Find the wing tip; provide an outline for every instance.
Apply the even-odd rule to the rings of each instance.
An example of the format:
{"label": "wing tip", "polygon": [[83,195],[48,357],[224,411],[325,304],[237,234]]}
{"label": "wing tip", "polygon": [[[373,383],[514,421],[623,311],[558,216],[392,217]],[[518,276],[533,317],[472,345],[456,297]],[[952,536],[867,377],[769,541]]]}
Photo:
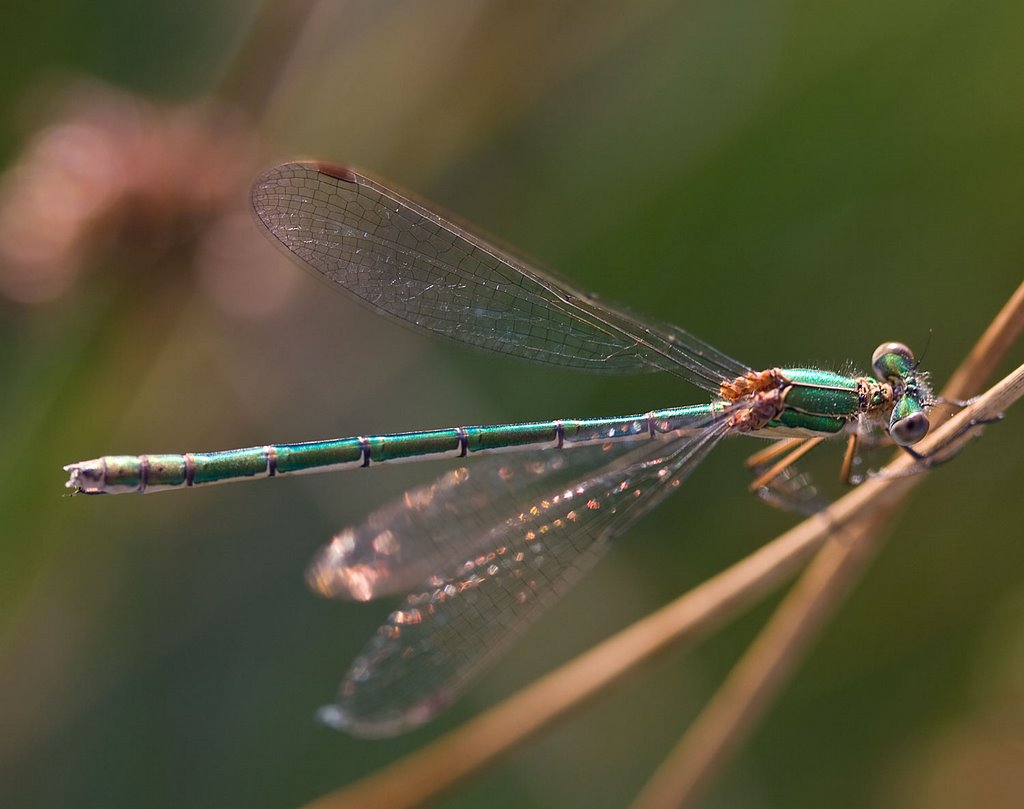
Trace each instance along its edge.
{"label": "wing tip", "polygon": [[[400,695],[392,705],[386,703],[374,710],[360,710],[357,705],[352,704],[353,697],[340,696],[338,701],[319,707],[314,716],[318,723],[358,738],[371,739],[392,738],[409,732],[428,722],[453,702],[454,693],[447,687],[443,687],[412,704],[403,704]],[[352,684],[352,680],[348,679],[343,686]]]}
{"label": "wing tip", "polygon": [[295,172],[299,170],[316,172],[338,180],[355,184],[360,182],[360,175],[354,168],[346,164],[314,159],[310,160],[299,159],[276,164],[260,174],[253,183],[254,192],[277,185],[282,179],[290,179],[295,176]]}
{"label": "wing tip", "polygon": [[299,164],[318,172],[339,180],[355,184],[359,182],[359,176],[353,168],[345,164],[329,162],[329,161],[316,160],[314,161],[303,161]]}

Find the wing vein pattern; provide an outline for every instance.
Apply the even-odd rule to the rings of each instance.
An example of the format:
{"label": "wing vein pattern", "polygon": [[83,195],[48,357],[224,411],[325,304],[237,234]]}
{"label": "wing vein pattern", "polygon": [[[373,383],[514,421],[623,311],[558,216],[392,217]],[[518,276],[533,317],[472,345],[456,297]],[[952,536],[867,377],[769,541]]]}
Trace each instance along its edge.
{"label": "wing vein pattern", "polygon": [[644,322],[625,311],[609,307],[532,267],[445,216],[353,170],[310,163],[292,163],[276,167],[256,181],[251,200],[258,219],[278,244],[309,270],[372,308],[417,329],[479,348],[539,363],[604,373],[640,373],[664,370],[708,391],[717,392],[721,380],[744,374],[749,368],[677,327]]}

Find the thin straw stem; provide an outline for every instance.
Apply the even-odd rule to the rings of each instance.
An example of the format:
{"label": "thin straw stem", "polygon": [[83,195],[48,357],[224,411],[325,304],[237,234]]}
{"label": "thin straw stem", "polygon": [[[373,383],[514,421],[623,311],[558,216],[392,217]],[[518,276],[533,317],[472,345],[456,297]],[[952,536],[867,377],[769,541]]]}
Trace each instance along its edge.
{"label": "thin straw stem", "polygon": [[[595,697],[645,661],[668,648],[700,638],[757,601],[793,575],[841,526],[844,538],[854,530],[851,520],[872,512],[877,520],[885,520],[923,475],[904,476],[915,466],[912,458],[902,453],[878,477],[870,479],[823,511],[813,515],[731,567],[532,684],[438,740],[355,783],[309,803],[304,809],[339,809],[372,806],[382,809],[402,809],[425,804],[524,742],[551,723]],[[948,440],[951,451],[970,440],[970,419],[987,420],[1024,394],[1024,365],[998,386],[937,430],[927,440],[924,450]],[[854,536],[828,546],[849,549],[862,545]],[[1024,294],[1018,292],[1014,299],[1024,302]],[[998,362],[998,357],[986,356],[987,362]]]}
{"label": "thin straw stem", "polygon": [[[831,615],[863,574],[890,529],[901,503],[875,501],[843,531],[847,541],[829,543],[822,549],[672,752],[667,756],[633,804],[633,809],[664,809],[693,805],[753,730]],[[1024,320],[1024,287],[1022,283],[948,383],[944,396],[957,399],[968,395],[987,377],[1019,334]],[[924,453],[942,446],[942,456],[951,455],[971,437],[973,424],[992,421],[1024,393],[1024,366],[1020,367],[950,420],[921,446]],[[904,479],[900,501],[925,477],[920,475]],[[886,470],[892,473],[900,458]]]}

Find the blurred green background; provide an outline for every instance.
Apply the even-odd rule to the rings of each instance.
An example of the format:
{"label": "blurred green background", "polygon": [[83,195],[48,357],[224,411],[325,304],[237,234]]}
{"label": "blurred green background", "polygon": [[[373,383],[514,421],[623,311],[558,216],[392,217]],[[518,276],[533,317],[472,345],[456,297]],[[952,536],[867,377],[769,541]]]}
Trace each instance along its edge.
{"label": "blurred green background", "polygon": [[[108,453],[208,449],[470,423],[607,414],[700,401],[703,395],[666,378],[628,380],[567,375],[429,342],[334,296],[264,245],[242,208],[247,183],[263,165],[300,154],[352,162],[437,201],[603,296],[686,328],[754,366],[806,364],[864,370],[877,343],[897,338],[917,348],[939,387],[1022,278],[1024,187],[1024,5],[1010,0],[834,4],[765,2],[417,2],[285,4],[265,9],[233,1],[66,2],[20,6],[0,30],[0,155],[8,169],[0,241],[17,249],[21,227],[52,235],[76,193],[106,185],[87,149],[62,173],[89,180],[64,187],[41,138],[75,115],[92,119],[111,146],[140,153],[119,175],[139,182],[139,165],[185,163],[148,187],[179,193],[154,213],[131,194],[84,225],[87,234],[61,262],[4,259],[0,320],[0,805],[11,807],[294,807],[417,748],[548,669],[748,553],[795,522],[746,494],[745,441],[728,442],[450,712],[406,738],[366,743],[327,730],[311,718],[391,605],[327,603],[305,589],[303,567],[332,533],[441,467],[414,465],[132,498],[62,498],[62,464]],[[923,485],[879,559],[745,749],[705,799],[706,806],[789,807],[1019,806],[1024,768],[1024,557],[1019,414],[1014,414]],[[767,604],[694,650],[674,653],[441,803],[447,807],[624,806],[769,615]],[[245,109],[250,124],[208,125],[201,144],[178,148],[162,113],[214,94]],[[191,203],[226,163],[233,166],[214,205]],[[126,107],[166,134],[169,150],[141,136]],[[1022,361],[1015,347],[1003,370]]]}

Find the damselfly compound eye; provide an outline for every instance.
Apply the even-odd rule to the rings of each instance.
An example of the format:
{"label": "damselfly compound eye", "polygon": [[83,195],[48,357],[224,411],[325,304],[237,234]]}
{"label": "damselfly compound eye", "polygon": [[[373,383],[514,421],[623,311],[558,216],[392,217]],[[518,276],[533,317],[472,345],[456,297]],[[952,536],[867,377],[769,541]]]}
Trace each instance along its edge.
{"label": "damselfly compound eye", "polygon": [[890,425],[889,432],[896,444],[903,446],[913,445],[919,441],[928,433],[930,426],[927,416],[922,412],[917,412],[896,420]]}
{"label": "damselfly compound eye", "polygon": [[906,345],[898,342],[888,342],[879,346],[875,351],[872,357],[872,366],[877,376],[882,379],[891,379],[895,377],[903,378],[913,370],[915,363],[913,353]]}

